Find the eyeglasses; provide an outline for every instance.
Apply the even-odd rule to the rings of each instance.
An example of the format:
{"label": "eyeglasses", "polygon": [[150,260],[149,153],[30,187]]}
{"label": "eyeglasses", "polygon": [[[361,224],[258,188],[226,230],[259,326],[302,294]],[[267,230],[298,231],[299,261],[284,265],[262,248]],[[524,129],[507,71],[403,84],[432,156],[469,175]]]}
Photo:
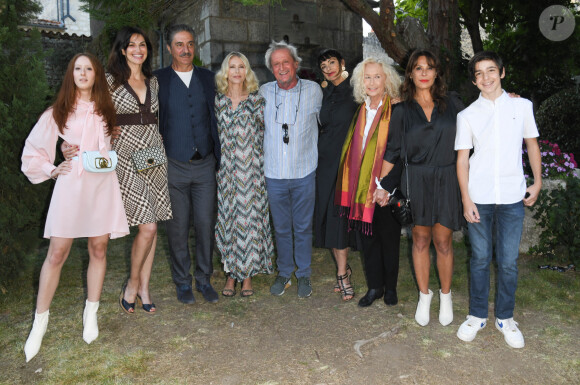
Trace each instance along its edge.
{"label": "eyeglasses", "polygon": [[288,124],[284,123],[283,125],[282,123],[282,128],[284,132],[283,141],[286,145],[287,144],[289,143]]}
{"label": "eyeglasses", "polygon": [[289,135],[288,133],[289,125],[292,125],[296,123],[298,111],[299,109],[301,97],[301,82],[299,79],[298,83],[299,89],[297,105],[296,103],[295,108],[294,120],[287,123],[284,121],[286,120],[283,111],[280,115],[280,120],[278,114],[280,107],[283,103],[283,101],[278,102],[277,93],[278,95],[278,87],[276,83],[275,87],[275,104],[276,110],[275,119],[276,123],[282,124],[282,130],[284,131],[283,140],[284,144],[289,144]]}

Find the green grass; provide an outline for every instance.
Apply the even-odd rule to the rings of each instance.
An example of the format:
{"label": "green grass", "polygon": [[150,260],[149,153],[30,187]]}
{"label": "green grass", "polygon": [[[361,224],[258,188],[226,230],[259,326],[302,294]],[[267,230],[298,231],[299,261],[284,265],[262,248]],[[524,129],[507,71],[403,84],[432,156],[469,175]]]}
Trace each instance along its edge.
{"label": "green grass", "polygon": [[[227,334],[230,323],[238,324],[245,321],[258,326],[262,311],[276,311],[297,303],[312,307],[309,311],[318,312],[316,294],[331,288],[335,279],[335,267],[329,252],[323,249],[313,249],[312,277],[316,298],[301,301],[288,294],[269,304],[267,309],[261,308],[274,277],[261,274],[253,280],[255,296],[243,298],[238,294],[232,299],[221,298],[218,304],[199,304],[189,308],[173,305],[175,293],[167,258],[168,253],[166,237],[161,229],[151,285],[153,296],[163,314],[151,316],[140,313],[133,318],[120,312],[117,302],[120,288],[128,273],[129,257],[132,236],[110,242],[108,256],[108,267],[99,314],[99,324],[109,326],[101,329],[101,338],[88,346],[82,339],[82,314],[86,292],[86,240],[75,240],[71,254],[63,269],[61,281],[51,308],[51,318],[41,351],[31,363],[25,365],[22,350],[32,322],[38,276],[47,248],[47,243],[30,257],[33,262],[23,274],[24,279],[7,286],[0,296],[0,383],[95,384],[124,384],[148,382],[161,383],[188,383],[188,373],[165,372],[163,377],[152,377],[156,371],[150,368],[156,365],[166,368],[166,363],[156,361],[160,352],[173,352],[178,355],[210,348],[221,333],[206,334],[218,324]],[[554,349],[560,344],[574,344],[572,337],[560,330],[558,324],[575,324],[580,319],[580,282],[577,272],[560,273],[536,269],[541,260],[525,255],[520,258],[520,274],[515,313],[532,312],[551,320],[541,332],[548,339],[547,345]],[[452,287],[456,320],[463,318],[467,313],[469,279],[468,268],[468,251],[463,243],[454,243],[455,267]],[[412,313],[417,299],[417,290],[411,267],[410,244],[406,238],[402,238],[399,282],[398,287],[399,299],[408,313]],[[367,291],[359,253],[351,252],[348,259],[353,271],[353,283],[357,294],[355,302]],[[580,361],[573,357],[552,357],[569,376],[577,373]],[[338,315],[342,313],[352,316],[359,314],[354,304],[344,305],[337,294],[335,304],[327,307]],[[175,334],[149,340],[148,331],[153,331],[156,323],[171,327]],[[225,280],[218,257],[213,259],[216,272],[213,280],[216,290],[221,291]],[[412,315],[401,320],[402,326],[397,338],[406,338],[406,328],[414,324]],[[428,349],[439,342],[424,336],[420,344]],[[127,335],[142,335],[142,344],[134,347]],[[433,353],[442,358],[449,358],[451,350],[439,349]],[[439,285],[433,268],[430,288],[435,292]],[[492,302],[496,275],[492,274],[490,302]],[[456,329],[451,327],[448,332],[450,340]],[[34,373],[37,368],[43,368],[42,372]],[[389,311],[378,307],[377,311]]]}

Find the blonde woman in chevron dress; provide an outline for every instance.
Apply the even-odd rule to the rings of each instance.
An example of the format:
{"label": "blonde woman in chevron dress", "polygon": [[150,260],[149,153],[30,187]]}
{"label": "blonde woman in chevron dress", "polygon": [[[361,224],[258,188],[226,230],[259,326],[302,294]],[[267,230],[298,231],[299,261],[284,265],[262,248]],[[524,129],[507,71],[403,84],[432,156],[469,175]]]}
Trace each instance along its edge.
{"label": "blonde woman in chevron dress", "polygon": [[221,166],[217,175],[218,189],[218,215],[216,227],[217,246],[222,256],[222,262],[228,276],[222,295],[230,297],[236,295],[235,286],[236,282],[242,282],[241,295],[245,297],[253,294],[251,278],[260,273],[272,273],[273,240],[269,220],[269,210],[263,168],[263,146],[264,126],[263,117],[265,101],[258,93],[258,82],[245,56],[237,52],[232,52],[226,56],[216,77],[217,92],[215,102],[215,111],[218,123],[218,129],[222,150]]}

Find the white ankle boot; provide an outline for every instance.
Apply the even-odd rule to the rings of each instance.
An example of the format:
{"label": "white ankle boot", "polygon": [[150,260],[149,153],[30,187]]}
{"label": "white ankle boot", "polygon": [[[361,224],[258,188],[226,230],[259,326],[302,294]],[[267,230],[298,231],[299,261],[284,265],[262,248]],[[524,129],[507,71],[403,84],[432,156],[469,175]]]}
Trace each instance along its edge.
{"label": "white ankle boot", "polygon": [[440,302],[439,321],[443,326],[449,325],[453,320],[452,296],[450,291],[446,294],[442,293],[439,289],[440,298]]}
{"label": "white ankle boot", "polygon": [[415,315],[415,319],[418,324],[422,326],[426,326],[429,322],[430,317],[429,313],[431,300],[433,296],[433,292],[430,290],[428,290],[428,294],[425,294],[419,291],[419,299]]}
{"label": "white ankle boot", "polygon": [[83,333],[83,338],[86,343],[89,344],[97,338],[99,334],[97,319],[97,312],[99,305],[99,301],[95,302],[91,302],[86,299],[86,305],[83,314],[83,324],[84,328]]}
{"label": "white ankle boot", "polygon": [[24,350],[26,358],[26,362],[28,362],[38,353],[41,346],[43,337],[46,331],[49,317],[49,309],[44,312],[39,314],[40,313],[35,312],[35,317],[31,331],[27,340],[24,347]]}

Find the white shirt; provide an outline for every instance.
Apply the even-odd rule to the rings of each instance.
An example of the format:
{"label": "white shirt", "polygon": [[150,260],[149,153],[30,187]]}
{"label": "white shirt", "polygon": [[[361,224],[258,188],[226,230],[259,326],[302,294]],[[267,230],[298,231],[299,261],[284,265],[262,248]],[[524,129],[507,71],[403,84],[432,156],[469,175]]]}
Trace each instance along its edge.
{"label": "white shirt", "polygon": [[184,82],[185,86],[189,88],[193,72],[193,68],[191,71],[183,72],[176,71],[174,70],[176,74],[180,77],[180,79]]}
{"label": "white shirt", "polygon": [[363,153],[366,146],[366,140],[371,127],[378,110],[382,105],[382,98],[379,103],[376,109],[371,109],[370,106],[371,100],[370,102],[370,97],[367,96],[365,100],[366,118],[366,122],[364,130],[363,140],[361,149],[361,153]]}
{"label": "white shirt", "polygon": [[540,136],[534,119],[532,102],[523,98],[510,98],[505,91],[494,102],[480,95],[478,99],[457,115],[457,130],[454,150],[475,149],[469,160],[469,174],[468,189],[469,195],[474,203],[483,204],[511,204],[521,201],[524,197],[526,186],[522,163],[522,143],[524,138],[532,138]]}

